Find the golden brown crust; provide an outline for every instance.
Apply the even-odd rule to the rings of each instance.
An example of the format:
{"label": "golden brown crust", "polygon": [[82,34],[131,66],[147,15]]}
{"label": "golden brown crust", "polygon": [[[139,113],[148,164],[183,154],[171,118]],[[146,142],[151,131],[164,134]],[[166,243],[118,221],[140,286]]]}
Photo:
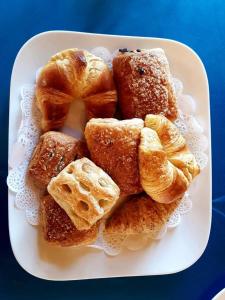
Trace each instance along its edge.
{"label": "golden brown crust", "polygon": [[142,188],[140,184],[138,161],[138,148],[140,140],[140,133],[143,126],[143,121],[140,119],[125,120],[121,121],[114,119],[91,119],[87,124],[85,130],[85,136],[90,153],[91,159],[107,173],[111,176],[114,181],[119,185],[122,195],[129,195],[141,192]]}
{"label": "golden brown crust", "polygon": [[69,246],[81,246],[90,244],[96,240],[98,232],[98,225],[94,225],[88,230],[81,231],[77,230],[66,213],[54,200],[50,195],[42,197],[40,204],[40,212],[42,229],[45,240],[50,243],[56,245],[64,247]]}
{"label": "golden brown crust", "polygon": [[176,126],[165,117],[158,115],[147,115],[145,121],[145,128],[142,129],[141,136],[141,142],[139,148],[139,163],[141,183],[143,188],[148,195],[152,197],[155,201],[163,203],[169,203],[182,197],[193,179],[200,171],[193,154],[189,150],[184,139]]}
{"label": "golden brown crust", "polygon": [[71,163],[64,169],[56,177],[51,180],[48,186],[48,191],[55,200],[66,212],[78,230],[83,230],[88,229],[106,214],[110,211],[119,198],[120,191],[118,186],[113,181],[103,170],[96,166],[93,162],[86,158],[83,158]]}
{"label": "golden brown crust", "polygon": [[[42,114],[42,127],[43,131],[58,129],[63,126],[72,101],[79,98],[79,99],[115,90],[111,72],[102,59],[97,57],[85,50],[71,49],[67,49],[53,56],[42,70],[38,78],[36,92],[37,104]],[[115,109],[116,101],[110,103]],[[109,112],[114,113],[113,108]],[[89,103],[89,110],[91,109],[91,105]],[[96,104],[92,102],[94,108]]]}
{"label": "golden brown crust", "polygon": [[111,91],[97,94],[83,99],[85,104],[86,110],[86,115],[88,121],[92,118],[109,118],[113,116],[114,116],[116,108],[117,96],[117,94],[115,90]]}
{"label": "golden brown crust", "polygon": [[85,146],[85,143],[65,134],[59,132],[49,131],[41,136],[38,144],[35,149],[31,160],[28,168],[28,172],[31,177],[37,185],[43,187],[47,187],[48,183],[50,182],[51,178],[55,176],[65,167],[72,161],[77,158],[80,158],[87,154],[87,150]]}
{"label": "golden brown crust", "polygon": [[164,204],[158,203],[154,201],[148,195],[144,194],[136,195],[131,197],[117,209],[107,221],[106,223],[105,232],[107,234],[126,234],[128,235],[145,233],[153,237],[160,231],[176,208],[177,208],[181,200],[180,199],[170,204]]}
{"label": "golden brown crust", "polygon": [[162,114],[171,120],[175,120],[177,117],[177,110],[176,97],[168,62],[164,52],[162,49],[152,49],[148,50],[141,50],[141,52],[134,51],[132,52],[119,53],[113,60],[113,72],[118,94],[119,103],[124,118],[135,118],[135,117],[144,119],[147,114]]}

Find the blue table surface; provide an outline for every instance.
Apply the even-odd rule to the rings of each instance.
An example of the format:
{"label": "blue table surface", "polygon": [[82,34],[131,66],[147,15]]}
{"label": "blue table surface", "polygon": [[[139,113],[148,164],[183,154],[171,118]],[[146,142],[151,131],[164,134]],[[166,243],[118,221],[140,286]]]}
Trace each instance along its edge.
{"label": "blue table surface", "polygon": [[[0,253],[0,299],[40,299],[44,297],[51,299],[64,299],[68,297],[90,299],[114,299],[118,298],[129,299],[210,299],[217,292],[225,286],[225,186],[224,182],[225,176],[225,106],[223,102],[225,97],[225,1],[221,0],[207,1],[199,0],[193,1],[183,0],[171,1],[135,1],[129,0],[117,1],[57,1],[35,1],[18,0],[14,1],[0,1],[0,93],[0,136],[1,140],[0,157],[0,192],[1,198],[0,221],[1,230]],[[57,29],[101,33],[158,37],[174,39],[182,42],[193,48],[200,56],[205,66],[209,80],[211,103],[212,140],[213,166],[213,214],[211,234],[207,248],[201,258],[190,268],[177,274],[162,276],[109,279],[67,282],[50,282],[38,279],[28,274],[19,266],[14,257],[11,250],[8,233],[7,206],[7,188],[6,184],[8,149],[8,116],[10,77],[14,60],[18,51],[27,39],[40,32]]]}

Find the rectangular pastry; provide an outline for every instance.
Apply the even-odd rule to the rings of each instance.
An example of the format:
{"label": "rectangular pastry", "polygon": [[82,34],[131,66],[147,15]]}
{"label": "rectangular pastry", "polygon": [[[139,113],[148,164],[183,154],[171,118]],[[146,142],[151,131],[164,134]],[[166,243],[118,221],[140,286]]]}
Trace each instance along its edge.
{"label": "rectangular pastry", "polygon": [[124,120],[120,121],[119,120],[110,118],[111,119],[92,119],[86,124],[85,135],[91,158],[95,163],[111,176],[114,181],[119,185],[122,195],[129,195],[141,192],[143,190],[140,184],[138,161],[138,148],[140,141],[140,134],[143,127],[143,120],[139,119]]}
{"label": "rectangular pastry", "polygon": [[162,49],[156,49],[142,50],[138,49],[135,51],[121,51],[113,60],[113,70],[115,82],[117,89],[120,108],[124,119],[135,118],[140,118],[144,119],[147,114],[160,114],[164,115],[171,120],[175,120],[177,117],[177,108],[176,97],[172,77],[170,71],[169,64],[164,52]]}
{"label": "rectangular pastry", "polygon": [[35,182],[38,185],[46,188],[52,177],[56,176],[63,168],[76,158],[84,157],[82,156],[87,154],[87,148],[85,145],[85,143],[65,134],[59,132],[49,131],[41,136],[38,144],[36,147],[29,165],[28,172],[30,176]]}
{"label": "rectangular pastry", "polygon": [[71,163],[55,177],[50,182],[48,186],[48,191],[59,205],[64,209],[78,230],[87,230],[107,213],[109,212],[119,198],[120,191],[118,187],[110,177],[100,168],[96,166],[93,162],[86,158],[83,158]]}
{"label": "rectangular pastry", "polygon": [[49,194],[41,199],[40,212],[41,222],[44,239],[48,242],[52,244],[65,247],[66,246],[81,246],[90,244],[96,240],[98,232],[98,225],[96,224],[88,230],[80,231],[76,228],[66,213],[55,201]]}

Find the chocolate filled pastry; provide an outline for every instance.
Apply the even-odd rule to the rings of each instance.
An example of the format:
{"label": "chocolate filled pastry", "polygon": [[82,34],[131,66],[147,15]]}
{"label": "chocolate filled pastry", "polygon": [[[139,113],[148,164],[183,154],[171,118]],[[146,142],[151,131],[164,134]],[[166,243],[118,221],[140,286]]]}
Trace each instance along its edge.
{"label": "chocolate filled pastry", "polygon": [[93,225],[89,230],[85,230],[81,231],[77,230],[73,223],[66,213],[54,200],[50,195],[42,197],[40,204],[40,216],[42,229],[45,240],[50,243],[56,245],[64,247],[69,246],[82,246],[87,245],[92,243],[96,240],[98,232],[98,224]]}
{"label": "chocolate filled pastry", "polygon": [[88,151],[86,145],[84,141],[77,140],[74,138],[65,134],[58,132],[51,131],[46,133],[41,136],[38,144],[35,149],[31,160],[28,168],[28,172],[29,176],[33,179],[36,184],[41,187],[47,187],[48,183],[50,182],[51,178],[55,176],[65,167],[72,161],[78,158],[88,155]]}
{"label": "chocolate filled pastry", "polygon": [[140,234],[144,233],[149,235],[149,237],[155,237],[166,223],[172,214],[178,206],[181,200],[180,199],[174,202],[169,204],[165,204],[157,203],[146,194],[142,193],[143,194],[132,196],[115,211],[106,222],[105,230],[105,234],[126,234],[124,235]]}
{"label": "chocolate filled pastry", "polygon": [[118,93],[119,105],[124,119],[135,118],[140,118],[144,119],[147,114],[160,114],[164,115],[169,119],[173,121],[177,118],[177,108],[176,97],[173,83],[168,61],[163,50],[158,48],[156,49],[142,50],[138,49],[138,51],[121,51],[113,60],[113,70],[114,78]]}
{"label": "chocolate filled pastry", "polygon": [[50,61],[44,66],[37,80],[36,95],[37,105],[41,112],[42,116],[42,121],[41,125],[43,131],[47,131],[61,128],[65,121],[72,101],[78,99],[86,99],[85,103],[88,117],[92,116],[111,117],[114,115],[117,98],[111,71],[103,60],[85,50],[81,50],[74,48],[76,49],[68,49],[58,53],[51,57]]}
{"label": "chocolate filled pastry", "polygon": [[118,187],[110,177],[100,168],[96,166],[93,162],[86,158],[83,158],[72,162],[57,175],[57,177],[52,178],[48,186],[48,191],[55,200],[66,212],[78,230],[87,230],[100,219],[109,212],[119,198],[120,191]]}
{"label": "chocolate filled pastry", "polygon": [[145,128],[142,129],[141,136],[141,142],[139,148],[139,163],[141,183],[143,188],[148,195],[152,197],[155,201],[163,203],[169,203],[182,197],[184,193],[188,188],[194,177],[198,175],[200,171],[199,167],[196,162],[194,155],[189,150],[185,140],[175,125],[165,117],[160,115],[147,115],[145,121]]}
{"label": "chocolate filled pastry", "polygon": [[85,132],[85,136],[90,154],[91,159],[108,174],[109,174],[120,188],[121,194],[125,195],[129,195],[141,192],[143,190],[140,183],[138,160],[138,148],[140,141],[141,130],[143,127],[143,120],[139,119],[124,120],[120,121],[116,119],[91,119],[86,125]]}

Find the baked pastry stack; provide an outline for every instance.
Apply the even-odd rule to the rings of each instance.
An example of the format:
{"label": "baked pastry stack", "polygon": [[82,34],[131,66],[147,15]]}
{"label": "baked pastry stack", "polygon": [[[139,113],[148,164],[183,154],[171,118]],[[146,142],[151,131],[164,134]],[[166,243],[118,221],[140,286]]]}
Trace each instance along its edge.
{"label": "baked pastry stack", "polygon": [[[199,168],[183,137],[172,121],[177,118],[177,107],[172,78],[166,56],[162,49],[139,50],[131,51],[124,49],[113,59],[113,75],[103,60],[84,50],[70,49],[54,55],[43,69],[38,79],[36,88],[37,104],[42,114],[42,128],[46,133],[42,135],[31,160],[28,172],[37,185],[46,188],[46,194],[41,200],[40,212],[41,216],[43,236],[49,243],[61,246],[81,246],[94,242],[97,237],[99,224],[102,218],[106,219],[105,234],[109,235],[122,234],[130,235],[144,233],[152,237],[158,233],[179,204],[182,198],[195,176],[199,174]],[[57,129],[63,126],[71,103],[77,99],[84,101],[88,121],[84,133],[84,140],[78,140],[59,132],[48,130]],[[113,118],[116,109],[117,93],[119,101],[119,111],[124,119],[120,120]],[[114,209],[121,196],[126,199],[119,208]]]}

